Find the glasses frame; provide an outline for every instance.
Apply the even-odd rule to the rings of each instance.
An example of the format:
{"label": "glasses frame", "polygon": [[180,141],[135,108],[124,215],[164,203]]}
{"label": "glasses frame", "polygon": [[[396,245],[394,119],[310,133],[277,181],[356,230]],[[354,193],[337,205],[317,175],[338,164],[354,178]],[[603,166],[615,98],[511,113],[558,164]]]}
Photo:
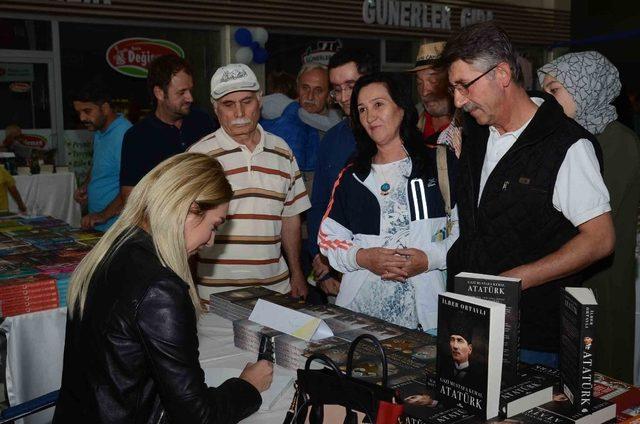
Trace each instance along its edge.
{"label": "glasses frame", "polygon": [[333,101],[337,102],[337,96],[338,92],[341,96],[345,89],[350,90],[351,94],[355,85],[355,81],[354,80],[353,84],[344,84],[345,87],[339,86],[340,90],[339,91],[334,89],[330,90],[329,92],[329,96]]}
{"label": "glasses frame", "polygon": [[469,88],[483,77],[488,74],[499,66],[499,63],[498,63],[474,79],[466,83],[463,83],[451,85],[448,86],[448,90],[451,95],[455,95],[456,90],[465,96],[469,94]]}

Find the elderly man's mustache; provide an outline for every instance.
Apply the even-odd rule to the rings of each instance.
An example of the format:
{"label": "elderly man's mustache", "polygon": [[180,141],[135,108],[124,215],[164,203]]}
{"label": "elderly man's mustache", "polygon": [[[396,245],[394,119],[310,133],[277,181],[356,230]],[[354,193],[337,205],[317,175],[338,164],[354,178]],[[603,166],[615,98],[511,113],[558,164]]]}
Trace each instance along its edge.
{"label": "elderly man's mustache", "polygon": [[240,126],[250,124],[252,123],[251,119],[247,118],[238,118],[231,121],[231,125]]}
{"label": "elderly man's mustache", "polygon": [[478,109],[478,105],[474,104],[476,103],[469,102],[465,104],[462,107],[465,112],[470,112],[476,109]]}
{"label": "elderly man's mustache", "polygon": [[317,105],[318,103],[317,101],[313,100],[304,100],[303,103],[303,105]]}

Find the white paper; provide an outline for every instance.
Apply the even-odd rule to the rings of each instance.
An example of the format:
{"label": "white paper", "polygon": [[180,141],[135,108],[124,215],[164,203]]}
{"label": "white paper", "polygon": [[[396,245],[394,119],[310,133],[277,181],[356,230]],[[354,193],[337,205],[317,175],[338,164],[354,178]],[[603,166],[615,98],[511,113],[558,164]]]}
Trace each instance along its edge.
{"label": "white paper", "polygon": [[320,340],[328,337],[332,337],[333,333],[324,321],[320,319],[298,311],[294,310],[260,299],[259,299],[248,319],[254,322],[263,325],[290,335],[307,341],[314,340]]}
{"label": "white paper", "polygon": [[[274,375],[272,383],[269,389],[261,393],[262,399],[260,410],[270,410],[277,402],[288,388],[292,385],[293,381],[292,377]],[[210,387],[218,387],[227,380],[231,378],[238,378],[242,370],[233,368],[204,368],[205,376],[205,383]]]}

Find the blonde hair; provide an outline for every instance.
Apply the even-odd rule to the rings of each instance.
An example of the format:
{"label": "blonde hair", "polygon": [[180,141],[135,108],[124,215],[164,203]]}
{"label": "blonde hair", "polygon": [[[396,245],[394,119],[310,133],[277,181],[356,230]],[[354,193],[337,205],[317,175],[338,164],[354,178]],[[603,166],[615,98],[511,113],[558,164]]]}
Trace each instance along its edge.
{"label": "blonde hair", "polygon": [[189,285],[189,293],[198,315],[202,310],[199,299],[189,266],[184,234],[185,221],[188,213],[204,214],[208,210],[230,201],[233,193],[230,185],[219,162],[210,156],[198,153],[182,153],[165,160],[148,173],[133,189],[120,216],[90,252],[82,260],[71,277],[68,297],[69,313],[72,318],[77,309],[82,317],[87,294],[93,275],[101,264],[110,260],[113,255],[138,229],[143,227],[151,235],[157,255],[162,265],[170,269]]}

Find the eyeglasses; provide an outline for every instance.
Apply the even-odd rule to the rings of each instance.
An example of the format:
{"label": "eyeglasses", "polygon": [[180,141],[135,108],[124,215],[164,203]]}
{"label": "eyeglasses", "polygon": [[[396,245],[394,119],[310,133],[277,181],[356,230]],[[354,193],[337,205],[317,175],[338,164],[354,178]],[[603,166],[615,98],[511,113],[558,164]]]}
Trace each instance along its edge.
{"label": "eyeglasses", "polygon": [[332,100],[337,101],[342,98],[342,93],[351,93],[353,90],[354,85],[355,87],[355,82],[350,82],[343,85],[336,85],[334,89],[329,92],[329,94]]}
{"label": "eyeglasses", "polygon": [[469,95],[469,89],[472,85],[496,68],[499,64],[496,64],[488,70],[469,82],[465,83],[449,85],[448,90],[451,95],[455,95],[456,91],[465,96]]}

